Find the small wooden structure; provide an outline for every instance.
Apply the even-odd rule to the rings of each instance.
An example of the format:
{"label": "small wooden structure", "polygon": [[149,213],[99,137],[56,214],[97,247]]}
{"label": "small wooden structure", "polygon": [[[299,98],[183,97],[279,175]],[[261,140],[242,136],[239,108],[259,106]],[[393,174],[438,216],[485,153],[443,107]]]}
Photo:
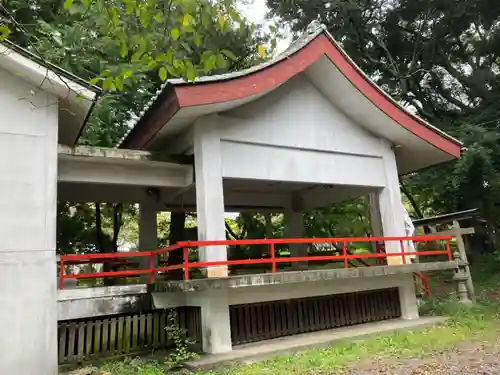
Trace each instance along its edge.
{"label": "small wooden structure", "polygon": [[460,222],[467,220],[474,219],[479,217],[479,208],[468,210],[421,219],[413,220],[414,228],[423,227],[429,234],[438,235],[451,235],[455,237],[457,250],[460,256],[460,261],[464,268],[467,277],[466,282],[467,292],[471,301],[475,302],[476,298],[468,260],[467,252],[465,242],[463,236],[475,234],[475,229],[472,227],[462,228]]}

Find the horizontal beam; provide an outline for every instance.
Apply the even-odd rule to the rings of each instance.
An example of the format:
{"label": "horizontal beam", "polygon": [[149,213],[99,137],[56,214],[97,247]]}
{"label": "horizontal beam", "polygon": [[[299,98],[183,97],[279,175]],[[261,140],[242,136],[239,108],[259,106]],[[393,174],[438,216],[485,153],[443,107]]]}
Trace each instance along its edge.
{"label": "horizontal beam", "polygon": [[467,219],[476,218],[479,216],[479,210],[478,208],[472,209],[464,211],[456,212],[451,213],[437,216],[413,220],[413,226],[433,225],[449,223],[453,221],[458,220],[458,221]]}
{"label": "horizontal beam", "polygon": [[[59,201],[79,202],[83,203],[88,202],[117,203],[139,203],[148,200],[148,188],[143,186],[121,186],[105,184],[93,184],[60,182],[58,188],[58,197]],[[264,212],[283,212],[291,205],[291,198],[289,194],[269,193],[258,193],[229,191],[225,191],[224,196],[225,207],[227,212],[253,211]],[[179,210],[181,211],[192,212],[196,211],[196,202],[194,185],[189,187],[175,188],[158,188],[159,200],[156,206],[157,211]]]}
{"label": "horizontal beam", "polygon": [[178,164],[162,162],[122,159],[110,159],[61,155],[60,154],[58,164],[58,181],[63,182],[94,184],[126,185],[133,186],[160,187],[183,187],[188,186],[193,183],[193,174],[192,167]]}

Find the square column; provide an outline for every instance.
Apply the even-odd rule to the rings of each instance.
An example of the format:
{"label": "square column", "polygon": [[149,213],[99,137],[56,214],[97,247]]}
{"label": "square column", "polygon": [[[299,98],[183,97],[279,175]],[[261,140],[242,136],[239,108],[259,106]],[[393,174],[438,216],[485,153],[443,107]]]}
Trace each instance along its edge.
{"label": "square column", "polygon": [[[226,240],[222,168],[221,144],[217,126],[217,115],[200,118],[194,125],[193,143],[195,160],[195,172],[197,219],[198,241],[217,240]],[[208,246],[199,248],[200,261],[204,262],[211,261],[227,261],[227,251],[226,246]],[[207,277],[228,277],[227,265],[207,268]]]}
{"label": "square column", "polygon": [[[381,224],[382,234],[386,237],[402,237],[406,236],[405,225],[405,218],[403,206],[398,173],[395,155],[391,144],[386,141],[382,141],[385,145],[385,153],[383,157],[384,167],[386,179],[386,186],[377,192],[373,199],[379,201],[374,206],[374,211],[372,217],[375,219],[371,222],[377,225]],[[385,243],[386,253],[401,253],[400,242],[390,241]],[[389,257],[387,260],[388,265],[397,264],[402,264],[402,257]]]}
{"label": "square column", "polygon": [[415,286],[414,279],[412,274],[407,274],[404,281],[399,285],[398,289],[401,308],[401,318],[407,320],[418,319],[419,315],[417,299],[415,291]]}
{"label": "square column", "polygon": [[232,345],[229,306],[228,299],[228,290],[209,290],[201,292],[197,299],[201,310],[202,346],[203,352],[211,354],[225,353],[232,351]]}
{"label": "square column", "polygon": [[58,112],[57,99],[0,70],[0,101],[2,105],[0,112],[0,318],[3,333],[0,337],[0,374],[17,375],[58,375],[57,340],[57,286],[56,247]]}

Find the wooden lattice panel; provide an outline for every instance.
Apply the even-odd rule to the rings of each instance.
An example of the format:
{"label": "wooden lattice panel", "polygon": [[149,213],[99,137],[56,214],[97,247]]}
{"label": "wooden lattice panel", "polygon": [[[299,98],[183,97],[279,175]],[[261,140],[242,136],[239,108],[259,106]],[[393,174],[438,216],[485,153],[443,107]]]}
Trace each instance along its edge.
{"label": "wooden lattice panel", "polygon": [[[73,364],[101,358],[145,352],[156,349],[170,348],[172,344],[165,329],[168,323],[168,310],[159,310],[148,313],[140,314],[128,314],[119,316],[105,317],[73,321],[67,321],[59,322],[58,333],[59,342],[58,346],[59,364]],[[199,341],[201,337],[200,309],[193,307],[181,307],[176,310],[180,327],[187,328],[189,336]]]}
{"label": "wooden lattice panel", "polygon": [[398,289],[390,289],[316,297],[275,301],[260,303],[234,305],[230,307],[231,332],[233,345],[248,343],[302,333],[317,331],[358,324],[385,320],[401,317]]}

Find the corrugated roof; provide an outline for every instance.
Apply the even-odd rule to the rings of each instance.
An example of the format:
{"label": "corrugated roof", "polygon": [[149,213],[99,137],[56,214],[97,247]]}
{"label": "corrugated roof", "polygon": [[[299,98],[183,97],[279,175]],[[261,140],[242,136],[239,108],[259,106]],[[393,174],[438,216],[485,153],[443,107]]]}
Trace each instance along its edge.
{"label": "corrugated roof", "polygon": [[99,87],[94,85],[90,85],[88,81],[56,65],[45,60],[41,57],[22,47],[7,39],[2,41],[1,43],[10,49],[14,51],[28,59],[35,62],[40,65],[69,80],[98,94],[102,92],[102,91]]}

